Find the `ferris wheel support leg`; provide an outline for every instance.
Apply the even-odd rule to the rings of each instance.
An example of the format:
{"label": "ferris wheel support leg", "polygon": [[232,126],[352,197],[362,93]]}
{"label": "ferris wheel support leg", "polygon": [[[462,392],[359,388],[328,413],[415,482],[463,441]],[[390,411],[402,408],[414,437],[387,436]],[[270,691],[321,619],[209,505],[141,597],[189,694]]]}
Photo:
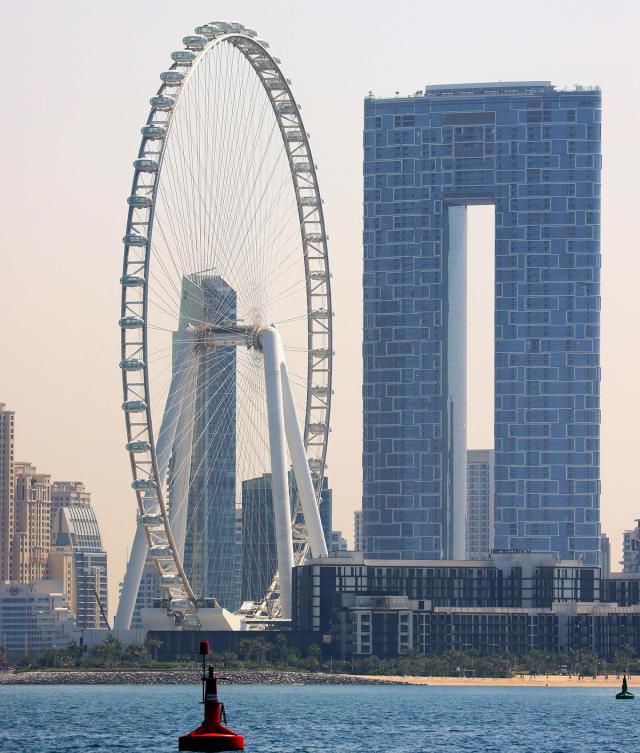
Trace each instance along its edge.
{"label": "ferris wheel support leg", "polygon": [[304,445],[297,419],[293,397],[289,381],[286,363],[283,352],[280,366],[282,386],[285,429],[291,459],[310,545],[314,557],[324,557],[328,556],[327,548],[315,492]]}
{"label": "ferris wheel support leg", "polygon": [[291,619],[293,550],[292,546],[291,517],[285,446],[285,435],[282,393],[282,383],[280,375],[281,351],[278,333],[274,327],[267,327],[260,332],[260,342],[263,349],[264,363],[272,479],[272,496],[273,502],[280,592],[281,614],[284,619]]}
{"label": "ferris wheel support leg", "polygon": [[193,433],[194,429],[195,397],[194,384],[197,374],[196,366],[197,361],[193,358],[193,365],[189,372],[184,391],[185,397],[176,432],[177,438],[173,469],[173,477],[169,497],[170,508],[169,512],[171,527],[180,559],[184,558],[184,546],[185,542],[188,506],[188,495],[191,467],[191,460]]}
{"label": "ferris wheel support leg", "polygon": [[130,557],[127,566],[117,610],[114,620],[114,630],[129,630],[136,599],[148,549],[148,543],[144,526],[138,521]]}
{"label": "ferris wheel support leg", "polygon": [[[165,481],[169,460],[185,395],[185,385],[191,381],[187,378],[193,368],[193,337],[190,333],[184,332],[178,351],[164,413],[156,446],[156,459],[158,466],[158,475],[161,486]],[[124,579],[123,586],[114,622],[114,627],[126,630],[130,628],[131,621],[148,550],[148,542],[144,526],[138,522],[131,552]],[[151,494],[144,497],[145,512],[157,513],[157,499]]]}
{"label": "ferris wheel support leg", "polygon": [[164,413],[156,444],[156,455],[160,485],[164,484],[179,420],[187,393],[186,387],[191,385],[190,375],[193,369],[194,356],[193,351],[193,336],[190,332],[180,331],[181,342],[177,350],[177,354]]}

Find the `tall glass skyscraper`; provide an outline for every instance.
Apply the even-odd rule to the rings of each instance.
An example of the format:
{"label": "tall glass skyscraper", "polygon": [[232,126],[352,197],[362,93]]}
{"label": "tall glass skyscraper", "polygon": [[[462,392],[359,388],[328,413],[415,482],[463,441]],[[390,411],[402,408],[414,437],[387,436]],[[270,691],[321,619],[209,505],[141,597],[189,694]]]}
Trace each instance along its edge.
{"label": "tall glass skyscraper", "polygon": [[410,98],[365,99],[364,162],[364,495],[364,548],[367,556],[408,559],[464,557],[466,442],[466,205],[487,203],[495,207],[495,546],[499,548],[544,550],[597,565],[599,549],[599,427],[600,113],[600,90],[557,91],[548,81],[428,87]]}
{"label": "tall glass skyscraper", "polygon": [[[236,347],[216,347],[215,351],[202,355],[198,367],[193,438],[184,561],[185,568],[195,592],[203,599],[215,598],[222,607],[232,610],[239,608],[240,589],[236,563]],[[236,323],[236,293],[220,276],[202,274],[183,278],[179,329],[174,338],[174,355],[182,331],[190,324],[230,325]]]}

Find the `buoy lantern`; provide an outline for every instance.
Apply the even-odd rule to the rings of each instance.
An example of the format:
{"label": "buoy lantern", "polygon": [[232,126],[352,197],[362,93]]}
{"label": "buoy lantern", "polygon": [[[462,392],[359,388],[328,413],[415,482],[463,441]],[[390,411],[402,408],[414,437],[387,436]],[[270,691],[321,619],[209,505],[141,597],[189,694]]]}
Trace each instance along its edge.
{"label": "buoy lantern", "polygon": [[204,719],[201,726],[186,735],[179,737],[179,751],[197,751],[210,752],[240,750],[244,750],[244,737],[232,731],[221,723],[221,719],[227,722],[224,704],[218,700],[217,681],[230,678],[216,677],[213,671],[213,667],[209,666],[207,674],[205,663],[205,656],[209,654],[209,647],[208,642],[200,642],[200,653],[203,657],[203,674],[202,678],[203,688]]}
{"label": "buoy lantern", "polygon": [[628,691],[628,687],[627,683],[626,674],[623,676],[622,689],[620,693],[616,694],[616,699],[634,699],[635,695]]}

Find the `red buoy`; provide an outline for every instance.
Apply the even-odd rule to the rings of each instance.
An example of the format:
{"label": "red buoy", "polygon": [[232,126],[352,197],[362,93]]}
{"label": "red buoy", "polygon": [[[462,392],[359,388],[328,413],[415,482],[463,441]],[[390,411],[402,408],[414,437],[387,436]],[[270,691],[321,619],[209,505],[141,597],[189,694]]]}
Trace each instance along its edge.
{"label": "red buoy", "polygon": [[229,679],[215,677],[213,673],[213,667],[209,667],[208,676],[204,674],[205,664],[204,656],[209,653],[208,642],[201,642],[200,647],[200,652],[203,656],[203,689],[204,719],[201,726],[186,735],[179,737],[179,751],[199,751],[210,752],[240,750],[244,750],[244,737],[223,726],[221,718],[226,722],[226,716],[223,704],[218,700],[217,689],[217,679]]}

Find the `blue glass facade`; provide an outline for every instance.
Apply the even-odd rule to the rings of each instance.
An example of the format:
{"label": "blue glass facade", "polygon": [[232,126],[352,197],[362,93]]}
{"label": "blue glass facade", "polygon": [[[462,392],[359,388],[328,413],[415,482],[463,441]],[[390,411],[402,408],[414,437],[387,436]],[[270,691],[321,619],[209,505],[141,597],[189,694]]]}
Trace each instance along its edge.
{"label": "blue glass facade", "polygon": [[364,548],[367,556],[409,559],[452,557],[456,527],[465,524],[455,513],[455,447],[451,327],[461,286],[452,277],[450,255],[466,232],[458,212],[469,204],[492,204],[495,208],[495,547],[554,551],[566,558],[582,556],[587,564],[597,564],[599,548],[599,416],[600,120],[599,90],[558,91],[547,82],[430,87],[412,98],[365,99],[364,162],[364,411],[363,492]]}
{"label": "blue glass facade", "polygon": [[[236,527],[236,347],[218,347],[201,356],[198,367],[186,535],[184,555],[184,566],[195,592],[203,599],[216,598],[220,606],[232,611],[240,605],[240,583],[236,566],[237,552]],[[196,275],[183,279],[179,333],[189,323],[223,325],[236,322],[236,293],[221,277],[212,275]]]}

